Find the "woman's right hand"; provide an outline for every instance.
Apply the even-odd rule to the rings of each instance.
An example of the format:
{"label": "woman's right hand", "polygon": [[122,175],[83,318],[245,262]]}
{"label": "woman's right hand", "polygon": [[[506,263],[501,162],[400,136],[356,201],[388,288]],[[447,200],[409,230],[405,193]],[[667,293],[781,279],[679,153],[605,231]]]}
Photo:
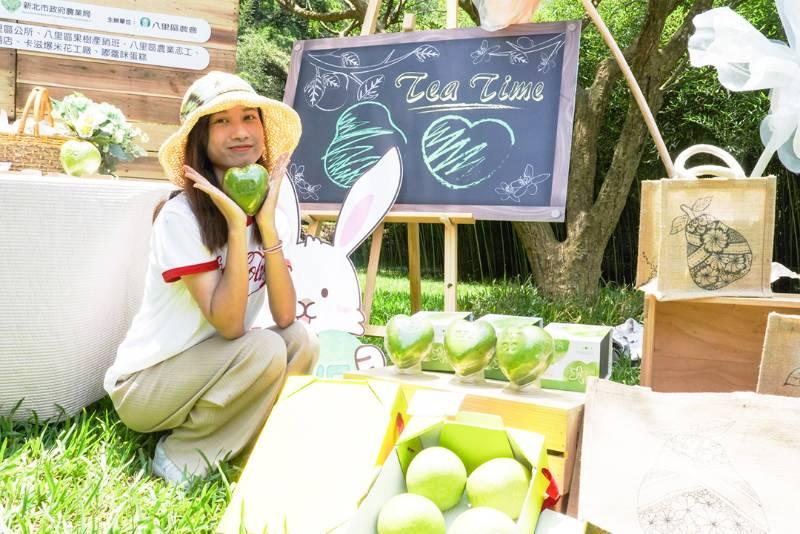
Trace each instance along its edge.
{"label": "woman's right hand", "polygon": [[204,177],[191,167],[187,165],[183,165],[184,177],[194,182],[194,188],[201,190],[207,194],[226,219],[229,231],[237,229],[245,230],[247,223],[247,217],[244,211],[227,195],[220,189],[212,184]]}

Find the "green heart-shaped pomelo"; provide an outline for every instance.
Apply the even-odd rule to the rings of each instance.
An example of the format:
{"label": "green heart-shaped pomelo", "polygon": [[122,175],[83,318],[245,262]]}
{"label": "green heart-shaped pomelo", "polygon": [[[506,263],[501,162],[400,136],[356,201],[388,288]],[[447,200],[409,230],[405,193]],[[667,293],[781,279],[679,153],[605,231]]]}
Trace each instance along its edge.
{"label": "green heart-shaped pomelo", "polygon": [[479,372],[487,366],[495,352],[496,334],[491,324],[480,320],[472,322],[464,320],[459,320],[452,323],[445,332],[444,343],[445,350],[449,361],[456,373],[462,376],[468,376]]}
{"label": "green heart-shaped pomelo", "polygon": [[387,325],[384,345],[388,355],[394,364],[401,369],[411,368],[427,357],[431,350],[434,338],[434,330],[430,321],[422,318],[416,318],[400,314],[391,318]]}
{"label": "green heart-shaped pomelo", "polygon": [[243,209],[247,215],[255,215],[266,198],[268,191],[269,174],[263,166],[255,163],[242,167],[231,167],[224,174],[222,186],[223,191]]}
{"label": "green heart-shaped pomelo", "polygon": [[518,386],[526,385],[540,377],[552,362],[554,353],[554,342],[550,334],[538,326],[529,325],[521,327],[512,327],[504,330],[498,338],[496,356],[500,369],[510,382]]}

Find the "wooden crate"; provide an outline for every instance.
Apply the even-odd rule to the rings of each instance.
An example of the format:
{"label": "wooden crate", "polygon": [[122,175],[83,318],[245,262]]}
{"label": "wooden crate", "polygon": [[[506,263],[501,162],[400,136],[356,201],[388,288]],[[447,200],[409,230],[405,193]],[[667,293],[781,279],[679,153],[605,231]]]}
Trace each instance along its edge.
{"label": "wooden crate", "polygon": [[744,298],[722,297],[695,300],[659,301],[649,295],[645,297],[645,334],[640,384],[662,392],[710,392],[755,391],[768,315],[772,311],[788,314],[800,314],[800,295],[777,294],[772,298]]}
{"label": "wooden crate", "polygon": [[478,412],[502,416],[505,426],[536,432],[544,435],[547,449],[549,467],[556,480],[562,493],[567,493],[570,487],[579,431],[583,417],[584,394],[557,390],[531,389],[516,393],[504,390],[505,382],[487,380],[487,384],[475,385],[456,384],[452,381],[453,375],[448,373],[424,372],[420,375],[398,375],[393,367],[363,371],[358,371],[345,374],[345,378],[366,378],[388,380],[400,383],[408,401],[412,405],[415,392],[421,389],[428,389],[456,393],[464,396],[458,411]]}

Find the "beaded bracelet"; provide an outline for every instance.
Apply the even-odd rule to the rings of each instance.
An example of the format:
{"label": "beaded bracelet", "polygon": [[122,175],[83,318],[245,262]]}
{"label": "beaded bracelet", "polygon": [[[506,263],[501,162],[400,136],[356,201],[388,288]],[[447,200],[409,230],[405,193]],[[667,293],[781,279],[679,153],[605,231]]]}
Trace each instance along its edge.
{"label": "beaded bracelet", "polygon": [[269,247],[260,251],[264,254],[269,254],[274,253],[281,250],[283,245],[282,240],[279,240],[278,243],[270,247]]}

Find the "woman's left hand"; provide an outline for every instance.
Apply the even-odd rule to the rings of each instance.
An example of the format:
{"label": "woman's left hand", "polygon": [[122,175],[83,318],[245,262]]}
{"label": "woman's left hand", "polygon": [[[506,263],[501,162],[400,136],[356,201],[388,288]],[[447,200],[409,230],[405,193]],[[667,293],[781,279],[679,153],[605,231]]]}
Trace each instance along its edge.
{"label": "woman's left hand", "polygon": [[262,233],[262,237],[264,241],[264,246],[270,246],[277,241],[277,232],[275,222],[275,213],[281,185],[284,176],[289,162],[289,153],[283,153],[276,160],[270,175],[269,189],[267,197],[259,210],[255,216],[255,220]]}

